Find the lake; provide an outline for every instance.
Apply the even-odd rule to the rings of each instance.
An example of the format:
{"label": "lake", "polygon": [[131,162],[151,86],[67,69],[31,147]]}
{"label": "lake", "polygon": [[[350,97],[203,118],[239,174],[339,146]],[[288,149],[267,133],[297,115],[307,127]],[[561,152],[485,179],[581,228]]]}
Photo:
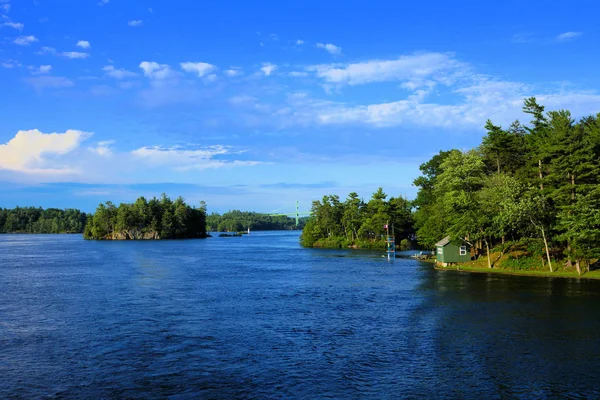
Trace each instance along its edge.
{"label": "lake", "polygon": [[211,238],[203,240],[118,242],[85,241],[78,235],[0,235],[0,398],[235,398],[491,398],[600,397],[595,368],[600,367],[600,281],[534,278],[433,270],[432,265],[404,257],[388,262],[380,252],[304,249],[298,245],[298,232],[254,232],[241,238]]}

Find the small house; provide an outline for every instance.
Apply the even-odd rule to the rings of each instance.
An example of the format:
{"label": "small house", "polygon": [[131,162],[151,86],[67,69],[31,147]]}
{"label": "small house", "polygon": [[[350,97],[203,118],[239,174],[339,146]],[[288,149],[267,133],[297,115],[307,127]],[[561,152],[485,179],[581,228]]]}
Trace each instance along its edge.
{"label": "small house", "polygon": [[447,266],[451,264],[467,262],[471,260],[470,250],[466,244],[458,246],[452,243],[449,236],[448,236],[435,244],[436,250],[437,263],[443,266]]}

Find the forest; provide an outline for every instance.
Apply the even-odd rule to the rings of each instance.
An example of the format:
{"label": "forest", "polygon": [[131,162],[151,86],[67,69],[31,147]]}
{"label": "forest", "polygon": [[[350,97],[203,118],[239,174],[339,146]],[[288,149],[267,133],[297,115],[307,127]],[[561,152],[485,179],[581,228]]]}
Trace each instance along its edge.
{"label": "forest", "polygon": [[201,201],[199,207],[193,207],[186,204],[183,198],[179,196],[174,202],[164,193],[160,199],[153,198],[148,201],[143,197],[138,198],[134,203],[122,203],[117,207],[111,202],[100,204],[93,215],[88,218],[84,231],[84,239],[109,239],[118,240],[141,239],[168,239],[201,238],[207,237],[206,228],[206,204]]}
{"label": "forest", "polygon": [[13,209],[6,209],[0,208],[0,233],[25,233],[29,234],[40,233],[47,234],[70,233],[82,233],[88,216],[77,209],[67,209],[63,210],[54,208],[45,209],[37,207],[17,207]]}
{"label": "forest", "polygon": [[308,247],[343,248],[347,247],[364,249],[369,248],[385,248],[385,224],[394,232],[397,244],[406,249],[411,247],[411,240],[414,236],[411,202],[401,197],[388,198],[380,187],[367,203],[354,192],[348,195],[345,201],[341,201],[338,195],[325,195],[321,201],[312,201],[311,217],[307,222],[300,239],[302,246]]}
{"label": "forest", "polygon": [[247,230],[249,228],[256,231],[267,230],[282,230],[303,229],[307,219],[306,217],[300,218],[298,228],[294,218],[282,215],[275,216],[267,214],[252,212],[245,212],[237,210],[233,210],[222,214],[214,213],[207,215],[207,230],[213,232],[238,232]]}
{"label": "forest", "polygon": [[[466,243],[473,247],[477,255],[485,258],[487,267],[492,268],[497,259],[509,251],[512,257],[530,261],[537,268],[552,271],[559,269],[574,270],[581,275],[600,255],[600,114],[575,120],[569,111],[563,110],[545,112],[545,108],[533,97],[524,100],[523,112],[531,119],[525,126],[517,120],[506,129],[488,120],[485,126],[487,132],[478,148],[464,152],[458,150],[442,151],[420,167],[422,175],[413,182],[420,189],[413,203],[416,233],[420,244],[428,249],[448,234],[455,243]],[[494,252],[500,256],[491,257]]]}

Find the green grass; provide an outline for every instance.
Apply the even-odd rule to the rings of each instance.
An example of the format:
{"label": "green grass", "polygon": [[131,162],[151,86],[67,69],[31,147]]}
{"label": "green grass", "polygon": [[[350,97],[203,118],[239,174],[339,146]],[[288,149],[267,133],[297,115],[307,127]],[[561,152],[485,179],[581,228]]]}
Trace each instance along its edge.
{"label": "green grass", "polygon": [[492,268],[487,268],[487,261],[483,257],[484,266],[482,266],[481,259],[476,261],[455,266],[447,267],[437,266],[434,268],[445,271],[457,271],[455,270],[479,273],[512,275],[531,276],[558,278],[571,278],[594,279],[600,279],[600,270],[584,272],[580,275],[575,271],[560,269],[552,272],[548,269],[544,270],[538,269],[524,269],[506,268],[503,263]]}

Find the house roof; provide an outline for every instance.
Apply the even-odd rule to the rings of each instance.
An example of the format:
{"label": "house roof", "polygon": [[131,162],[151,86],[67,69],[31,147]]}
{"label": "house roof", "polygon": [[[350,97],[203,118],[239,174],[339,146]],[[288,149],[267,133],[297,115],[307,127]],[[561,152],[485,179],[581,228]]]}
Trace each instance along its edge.
{"label": "house roof", "polygon": [[435,244],[436,248],[438,246],[440,246],[442,247],[450,243],[450,236],[447,236]]}

